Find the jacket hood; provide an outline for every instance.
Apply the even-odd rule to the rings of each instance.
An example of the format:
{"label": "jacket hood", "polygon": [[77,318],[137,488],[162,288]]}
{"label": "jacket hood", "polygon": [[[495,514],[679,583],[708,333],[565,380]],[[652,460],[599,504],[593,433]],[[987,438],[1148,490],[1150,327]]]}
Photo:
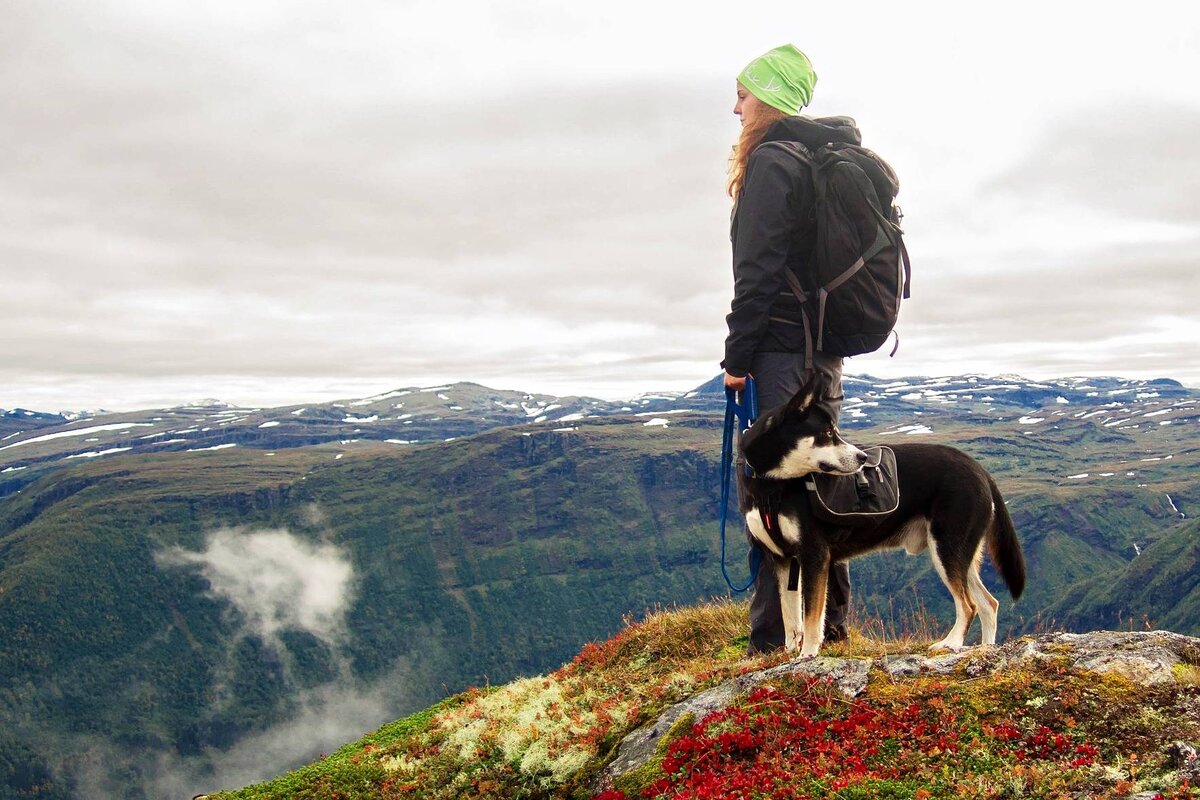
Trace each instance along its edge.
{"label": "jacket hood", "polygon": [[803,116],[789,116],[777,122],[769,128],[763,138],[762,143],[773,141],[796,141],[811,149],[832,143],[861,144],[861,135],[854,120],[847,116],[840,116],[816,118]]}

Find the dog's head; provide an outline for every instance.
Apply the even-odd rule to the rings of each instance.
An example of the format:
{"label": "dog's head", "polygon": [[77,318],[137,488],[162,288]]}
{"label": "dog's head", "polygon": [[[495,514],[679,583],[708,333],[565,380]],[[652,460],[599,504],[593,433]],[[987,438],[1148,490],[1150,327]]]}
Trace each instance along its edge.
{"label": "dog's head", "polygon": [[787,402],[762,414],[743,435],[740,444],[743,456],[758,476],[773,479],[793,479],[815,472],[839,474],[854,474],[868,460],[868,456],[858,448],[843,440],[827,409],[819,401],[826,393],[826,384],[818,373]]}

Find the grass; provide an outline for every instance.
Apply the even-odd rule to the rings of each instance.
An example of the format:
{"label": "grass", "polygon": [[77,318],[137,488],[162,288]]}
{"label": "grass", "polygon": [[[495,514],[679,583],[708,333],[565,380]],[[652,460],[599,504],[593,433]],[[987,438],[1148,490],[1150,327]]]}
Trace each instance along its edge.
{"label": "grass", "polygon": [[[724,712],[677,721],[647,764],[597,795],[591,784],[624,736],[679,701],[738,674],[784,662],[783,653],[745,658],[746,605],[719,602],[688,608],[658,610],[604,642],[587,644],[572,662],[552,673],[463,693],[421,713],[392,724],[322,760],[275,780],[214,796],[231,800],[401,798],[527,798],[683,800],[706,797],[903,798],[1117,797],[1147,790],[1175,800],[1200,795],[1180,781],[1160,749],[1167,741],[1200,739],[1200,696],[1194,663],[1177,668],[1178,682],[1165,687],[1138,686],[1120,677],[1078,674],[1055,662],[1010,668],[986,679],[951,676],[895,681],[874,673],[866,695],[848,701],[826,683],[804,678],[783,679],[753,691]],[[918,615],[884,632],[876,625],[852,630],[850,642],[827,646],[822,655],[868,658],[922,650],[944,633],[931,617]]]}

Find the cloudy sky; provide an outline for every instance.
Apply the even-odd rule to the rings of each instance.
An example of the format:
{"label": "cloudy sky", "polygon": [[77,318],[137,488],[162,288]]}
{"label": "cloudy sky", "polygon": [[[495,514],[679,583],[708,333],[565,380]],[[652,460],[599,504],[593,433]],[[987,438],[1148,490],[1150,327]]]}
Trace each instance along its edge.
{"label": "cloudy sky", "polygon": [[501,388],[618,398],[653,389],[690,388],[717,373],[731,288],[724,169],[738,123],[731,113],[735,75],[750,58],[789,40],[808,52],[820,73],[812,114],[849,114],[900,175],[915,294],[902,313],[900,353],[851,359],[851,374],[1018,373],[1032,378],[1087,374],[1174,378],[1200,387],[1200,277],[1200,7],[1193,3],[861,3],[853,25],[834,3],[645,3],[330,1],[0,0],[0,408],[133,408],[212,397],[256,406],[356,396],[407,385],[473,380]]}

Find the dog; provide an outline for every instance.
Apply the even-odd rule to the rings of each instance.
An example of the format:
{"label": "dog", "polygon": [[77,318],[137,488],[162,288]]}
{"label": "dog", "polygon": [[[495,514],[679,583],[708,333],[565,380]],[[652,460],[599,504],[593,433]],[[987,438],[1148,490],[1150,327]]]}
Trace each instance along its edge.
{"label": "dog", "polygon": [[[833,535],[835,528],[815,523],[800,505],[809,503],[803,478],[814,473],[853,475],[869,460],[867,454],[842,438],[828,411],[818,401],[827,389],[818,373],[787,402],[761,415],[742,435],[739,448],[752,475],[740,475],[740,508],[751,534],[766,552],[762,568],[772,567],[779,582],[788,651],[800,645],[800,656],[816,656],[823,638],[829,564],[885,548],[903,548],[913,556],[927,550],[936,571],[954,599],[956,618],[950,632],[930,649],[958,651],[975,616],[980,616],[983,645],[995,644],[999,603],[979,577],[984,544],[1014,600],[1020,597],[1026,580],[1024,559],[1011,518],[995,481],[979,463],[962,451],[940,444],[912,443],[893,445],[899,489],[898,506],[871,524],[856,524]],[[799,565],[798,587],[792,569],[793,558]]]}

